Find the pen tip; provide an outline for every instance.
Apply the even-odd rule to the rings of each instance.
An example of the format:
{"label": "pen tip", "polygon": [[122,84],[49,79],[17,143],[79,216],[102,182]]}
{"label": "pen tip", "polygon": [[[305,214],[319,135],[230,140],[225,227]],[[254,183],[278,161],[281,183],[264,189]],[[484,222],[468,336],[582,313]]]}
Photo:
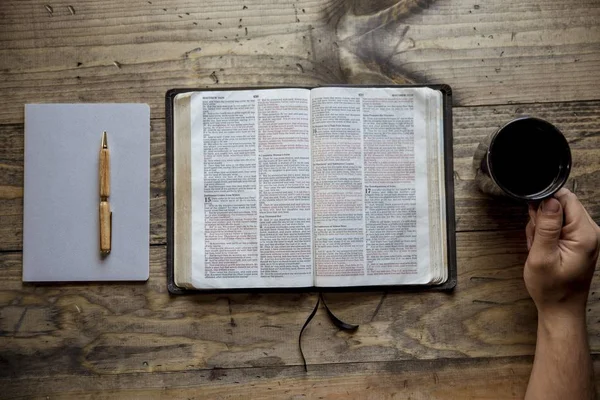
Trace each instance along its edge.
{"label": "pen tip", "polygon": [[101,147],[103,148],[107,148],[107,133],[105,130],[102,135],[102,140]]}

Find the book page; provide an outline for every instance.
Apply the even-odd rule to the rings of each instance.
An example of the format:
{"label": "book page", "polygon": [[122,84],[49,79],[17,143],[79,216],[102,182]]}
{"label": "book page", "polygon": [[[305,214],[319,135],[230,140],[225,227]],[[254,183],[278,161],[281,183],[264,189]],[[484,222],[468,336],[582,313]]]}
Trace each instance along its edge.
{"label": "book page", "polygon": [[190,289],[194,288],[191,281],[191,251],[192,247],[191,210],[191,192],[192,188],[191,181],[191,134],[190,103],[192,93],[182,93],[175,96],[173,110],[173,158],[177,160],[173,165],[173,245],[174,281],[178,287]]}
{"label": "book page", "polygon": [[192,218],[192,283],[195,288],[238,288],[312,286],[312,215],[310,185],[311,177],[309,90],[301,89],[272,89],[274,90],[196,92],[191,97]]}
{"label": "book page", "polygon": [[340,286],[426,284],[431,282],[429,242],[429,211],[427,169],[426,132],[428,88],[318,88],[311,91],[313,147],[313,195],[314,199],[316,286]]}

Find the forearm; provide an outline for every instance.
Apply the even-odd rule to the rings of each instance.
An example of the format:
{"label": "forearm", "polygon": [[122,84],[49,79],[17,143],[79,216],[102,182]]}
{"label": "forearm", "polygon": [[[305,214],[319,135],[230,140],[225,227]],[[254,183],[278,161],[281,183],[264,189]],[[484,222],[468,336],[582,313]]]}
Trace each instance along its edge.
{"label": "forearm", "polygon": [[585,400],[596,399],[592,365],[588,342],[585,315],[547,315],[540,313],[538,320],[538,330],[534,364],[526,394],[526,400],[580,399]]}

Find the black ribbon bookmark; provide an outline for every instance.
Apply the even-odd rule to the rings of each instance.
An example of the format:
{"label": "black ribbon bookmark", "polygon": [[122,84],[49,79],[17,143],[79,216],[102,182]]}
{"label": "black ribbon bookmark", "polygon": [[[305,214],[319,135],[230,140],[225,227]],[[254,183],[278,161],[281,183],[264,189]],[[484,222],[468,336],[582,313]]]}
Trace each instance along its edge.
{"label": "black ribbon bookmark", "polygon": [[307,372],[307,365],[305,357],[303,352],[302,345],[302,336],[305,329],[310,323],[316,314],[320,304],[322,302],[324,306],[328,316],[331,322],[337,327],[342,330],[350,332],[354,332],[358,329],[359,325],[349,324],[341,320],[336,316],[333,313],[327,305],[324,298],[322,293],[319,293],[318,299],[312,311],[306,320],[304,324],[301,329],[298,340],[300,352],[302,359],[305,372]]}
{"label": "black ribbon bookmark", "polygon": [[320,293],[320,298],[331,321],[334,325],[340,329],[345,331],[352,332],[356,331],[358,329],[359,325],[357,325],[349,324],[341,320],[336,316],[335,316],[327,305],[324,298],[322,293]]}
{"label": "black ribbon bookmark", "polygon": [[305,357],[303,352],[302,345],[302,336],[305,329],[309,324],[311,322],[317,311],[320,303],[321,296],[319,294],[319,296],[315,305],[312,311],[308,317],[303,325],[299,334],[299,338],[298,340],[300,353],[302,358],[304,369],[306,373],[307,371],[307,365]]}

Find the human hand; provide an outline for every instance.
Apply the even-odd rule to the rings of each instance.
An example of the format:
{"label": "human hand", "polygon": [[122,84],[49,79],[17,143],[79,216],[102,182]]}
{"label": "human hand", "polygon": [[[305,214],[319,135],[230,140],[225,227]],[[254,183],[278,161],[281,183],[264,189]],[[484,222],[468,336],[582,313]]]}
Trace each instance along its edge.
{"label": "human hand", "polygon": [[562,317],[584,317],[589,288],[598,257],[600,245],[600,229],[573,193],[566,189],[561,189],[554,197],[543,201],[537,210],[530,204],[529,210],[530,220],[526,227],[526,231],[529,253],[524,270],[524,278],[527,289],[535,303],[540,316],[549,315]]}

